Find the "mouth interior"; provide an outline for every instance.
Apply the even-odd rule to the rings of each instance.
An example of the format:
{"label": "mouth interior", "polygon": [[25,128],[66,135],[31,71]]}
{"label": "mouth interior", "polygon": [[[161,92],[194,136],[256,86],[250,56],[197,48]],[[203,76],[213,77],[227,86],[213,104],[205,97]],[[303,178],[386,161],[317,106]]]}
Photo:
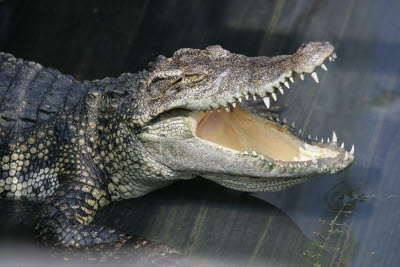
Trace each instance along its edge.
{"label": "mouth interior", "polygon": [[258,154],[269,158],[273,160],[294,162],[301,161],[308,161],[313,159],[336,157],[339,152],[315,145],[311,145],[301,140],[279,124],[260,117],[254,114],[249,112],[239,105],[229,112],[224,110],[204,113],[200,112],[193,113],[192,116],[196,121],[197,125],[195,133],[198,138],[209,141],[227,148],[242,152],[246,151],[250,153],[254,151]]}

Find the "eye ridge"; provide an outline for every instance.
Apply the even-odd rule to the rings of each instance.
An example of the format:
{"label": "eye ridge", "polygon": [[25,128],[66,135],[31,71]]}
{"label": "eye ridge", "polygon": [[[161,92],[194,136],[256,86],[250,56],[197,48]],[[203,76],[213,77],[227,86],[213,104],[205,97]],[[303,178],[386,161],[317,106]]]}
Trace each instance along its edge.
{"label": "eye ridge", "polygon": [[165,81],[165,78],[163,77],[156,77],[158,76],[154,77],[155,78],[151,79],[150,84],[152,84],[160,82]]}
{"label": "eye ridge", "polygon": [[[195,84],[200,82],[207,76],[203,74],[191,73],[193,74],[186,74],[180,77],[179,77],[172,81],[171,80],[170,84],[163,95],[170,97],[176,94],[180,91],[181,87],[181,83],[188,83]],[[157,78],[153,79],[152,83],[163,81],[167,80],[166,79],[162,77],[155,77]]]}

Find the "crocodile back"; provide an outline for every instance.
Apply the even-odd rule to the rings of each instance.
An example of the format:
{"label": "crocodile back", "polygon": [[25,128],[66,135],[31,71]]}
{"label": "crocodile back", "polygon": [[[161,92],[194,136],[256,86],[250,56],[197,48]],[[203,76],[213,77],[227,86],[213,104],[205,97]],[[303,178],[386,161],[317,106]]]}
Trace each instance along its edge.
{"label": "crocodile back", "polygon": [[33,127],[43,124],[48,121],[52,120],[60,110],[66,110],[74,108],[85,93],[89,87],[87,82],[82,83],[74,80],[72,76],[64,75],[58,71],[50,68],[46,68],[37,63],[25,61],[16,58],[10,54],[0,53],[0,154],[6,150],[9,145],[24,139]]}

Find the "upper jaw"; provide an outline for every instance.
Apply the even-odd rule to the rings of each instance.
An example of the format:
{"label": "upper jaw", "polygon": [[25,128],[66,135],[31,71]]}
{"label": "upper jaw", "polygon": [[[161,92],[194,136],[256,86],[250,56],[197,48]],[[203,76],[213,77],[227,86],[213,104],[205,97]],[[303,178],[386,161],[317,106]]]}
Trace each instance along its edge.
{"label": "upper jaw", "polygon": [[178,100],[167,109],[179,107],[186,108],[193,111],[207,111],[222,109],[229,110],[244,99],[262,97],[268,108],[272,98],[276,101],[279,94],[290,88],[297,76],[303,81],[306,74],[310,74],[315,82],[319,84],[319,78],[315,71],[318,66],[327,71],[327,67],[324,63],[325,60],[334,61],[336,57],[333,46],[328,43],[323,43],[326,47],[323,55],[316,55],[309,56],[305,55],[301,47],[295,54],[287,56],[278,56],[270,58],[266,57],[259,57],[251,58],[240,55],[231,54],[232,59],[235,58],[233,65],[227,64],[225,69],[214,75],[212,84],[206,89],[200,88],[202,92],[202,97],[201,101],[182,101]]}
{"label": "upper jaw", "polygon": [[328,59],[333,62],[336,57],[333,46],[327,42],[310,42],[301,46],[295,54],[282,56],[269,57],[249,57],[231,53],[219,48],[215,59],[208,58],[204,59],[189,60],[186,66],[182,59],[175,58],[179,55],[184,56],[186,52],[206,54],[210,51],[186,49],[179,50],[173,58],[159,60],[157,64],[150,69],[154,69],[142,83],[143,89],[155,74],[163,76],[175,76],[187,69],[193,69],[208,75],[207,79],[193,87],[185,87],[181,92],[174,95],[151,99],[144,89],[142,93],[145,100],[141,103],[142,108],[139,124],[143,125],[161,113],[174,109],[181,108],[193,111],[203,111],[221,109],[229,109],[245,98],[254,97],[252,98],[262,97],[268,108],[272,99],[276,100],[278,96],[278,91],[282,93],[294,82],[295,76],[299,76],[303,81],[305,73],[310,74],[315,81],[319,82],[315,69],[319,66],[327,70],[323,62]]}

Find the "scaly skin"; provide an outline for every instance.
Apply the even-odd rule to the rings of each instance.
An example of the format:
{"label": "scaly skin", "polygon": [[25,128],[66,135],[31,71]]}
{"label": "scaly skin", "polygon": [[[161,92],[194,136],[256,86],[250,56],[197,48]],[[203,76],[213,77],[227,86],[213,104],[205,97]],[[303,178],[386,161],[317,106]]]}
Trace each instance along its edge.
{"label": "scaly skin", "polygon": [[[303,45],[292,56],[262,57],[251,58],[231,53],[218,46],[208,47],[204,50],[190,49],[180,49],[170,58],[159,56],[155,62],[149,64],[149,70],[133,74],[124,74],[119,77],[81,83],[52,69],[44,68],[38,64],[18,60],[8,54],[0,53],[0,93],[2,97],[0,104],[0,154],[2,173],[0,180],[0,197],[46,200],[36,227],[40,238],[52,246],[71,247],[97,247],[105,245],[118,249],[125,246],[142,260],[152,262],[175,254],[171,248],[105,227],[90,224],[98,209],[105,207],[111,201],[140,196],[178,180],[201,176],[233,189],[244,191],[278,191],[304,181],[315,175],[340,171],[351,165],[354,159],[353,151],[348,153],[333,142],[326,144],[303,139],[289,125],[251,115],[237,101],[248,95],[274,97],[277,90],[295,74],[311,73],[334,53],[332,44],[315,42]],[[259,126],[266,125],[274,138],[288,140],[279,143],[283,150],[298,155],[300,160],[285,152],[281,155],[274,149],[258,151],[251,154],[243,151],[243,147],[254,147],[235,141],[224,146],[226,140],[217,138],[218,131],[201,126],[219,119],[226,118],[245,118]],[[306,150],[306,155],[291,149],[300,147]],[[222,108],[222,112],[204,112]],[[201,138],[202,130],[207,141]]]}

